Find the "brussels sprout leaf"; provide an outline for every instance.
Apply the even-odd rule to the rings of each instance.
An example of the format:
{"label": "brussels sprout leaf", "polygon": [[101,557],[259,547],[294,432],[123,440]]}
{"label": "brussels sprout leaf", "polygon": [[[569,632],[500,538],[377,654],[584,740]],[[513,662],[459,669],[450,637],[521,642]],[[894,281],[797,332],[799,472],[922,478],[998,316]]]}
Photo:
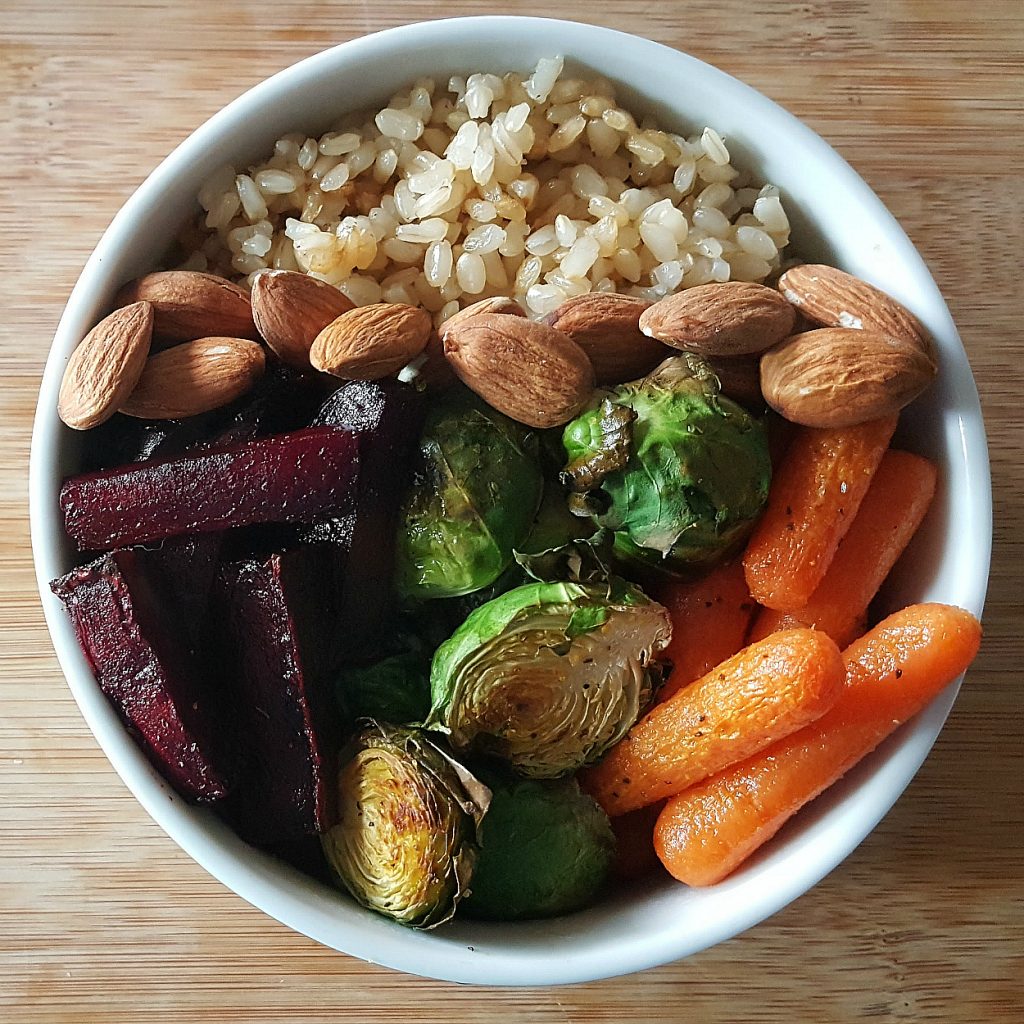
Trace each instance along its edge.
{"label": "brussels sprout leaf", "polygon": [[572,612],[565,630],[565,637],[570,640],[598,628],[606,622],[609,616],[609,610],[604,607],[582,607]]}
{"label": "brussels sprout leaf", "polygon": [[336,691],[338,702],[344,716],[351,721],[368,718],[399,725],[420,723],[426,716],[430,709],[429,658],[417,651],[394,654],[370,666],[348,666],[339,674]]}
{"label": "brussels sprout leaf", "polygon": [[556,582],[564,579],[576,583],[607,583],[612,573],[612,545],[613,535],[608,530],[599,530],[590,537],[575,539],[555,547],[529,554],[517,550],[514,554],[515,560],[530,577],[541,582]]}

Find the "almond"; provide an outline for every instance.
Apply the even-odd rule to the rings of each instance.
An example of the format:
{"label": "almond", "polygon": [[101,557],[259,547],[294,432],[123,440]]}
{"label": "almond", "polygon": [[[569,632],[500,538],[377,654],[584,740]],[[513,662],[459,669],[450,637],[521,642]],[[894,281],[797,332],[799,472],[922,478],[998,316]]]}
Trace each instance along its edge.
{"label": "almond", "polygon": [[405,304],[379,303],[355,308],[341,315],[320,331],[310,349],[310,363],[317,369],[343,379],[375,380],[394,374],[424,350],[432,330],[431,316],[426,310]]}
{"label": "almond", "polygon": [[262,347],[254,341],[230,337],[208,337],[181,344],[152,356],[147,361],[136,388],[121,406],[119,411],[136,418],[161,420],[183,418],[216,409],[245,394],[262,374],[264,369],[264,355]]}
{"label": "almond", "polygon": [[921,393],[936,375],[936,365],[916,343],[868,329],[823,328],[791,336],[762,357],[760,368],[762,390],[767,403],[789,421],[812,427],[846,427],[896,413]]}
{"label": "almond", "polygon": [[875,330],[917,345],[931,356],[931,347],[925,328],[912,313],[890,296],[864,281],[829,265],[809,265],[794,266],[779,278],[778,287],[783,296],[798,309],[803,316],[815,323],[828,327]]}
{"label": "almond", "polygon": [[538,428],[548,428],[567,422],[589,402],[595,385],[594,370],[584,350],[564,333],[543,323],[505,314],[479,314],[450,329],[444,337],[444,351],[459,378],[493,407],[517,421]]}
{"label": "almond", "polygon": [[266,343],[283,362],[296,368],[308,370],[310,366],[309,350],[320,331],[342,314],[355,308],[355,304],[343,293],[331,285],[302,273],[279,270],[267,270],[256,275],[251,294],[252,315],[257,329]]}
{"label": "almond", "polygon": [[213,336],[256,338],[256,333],[249,296],[242,288],[220,277],[211,274],[179,270],[152,273],[130,282],[121,289],[114,302],[119,306],[142,300],[150,302],[155,310],[154,333],[172,341],[184,341]]}
{"label": "almond", "polygon": [[516,316],[525,317],[526,313],[516,301],[508,297],[502,296],[494,296],[473,303],[456,312],[443,323],[437,332],[442,341],[450,328],[474,316],[484,313],[498,313]]}
{"label": "almond", "polygon": [[136,386],[149,355],[154,319],[153,307],[147,302],[136,302],[115,310],[92,329],[74,351],[65,370],[58,397],[58,414],[63,422],[74,429],[84,430],[97,426],[111,417]]}
{"label": "almond", "polygon": [[749,282],[709,283],[662,298],[640,316],[640,327],[643,333],[675,348],[692,351],[705,356],[736,356],[757,353],[768,349],[792,333],[795,317],[793,307],[771,288]]}
{"label": "almond", "polygon": [[585,351],[594,367],[597,383],[602,384],[616,384],[642,377],[671,354],[663,344],[641,332],[640,317],[651,304],[643,298],[607,292],[594,292],[570,298],[545,318],[544,322],[564,332]]}

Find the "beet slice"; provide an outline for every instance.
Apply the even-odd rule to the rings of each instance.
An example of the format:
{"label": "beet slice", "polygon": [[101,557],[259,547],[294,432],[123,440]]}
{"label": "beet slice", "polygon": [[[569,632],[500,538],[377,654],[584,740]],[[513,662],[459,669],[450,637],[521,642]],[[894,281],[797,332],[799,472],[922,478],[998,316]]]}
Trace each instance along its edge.
{"label": "beet slice", "polygon": [[[78,640],[102,689],[156,767],[181,794],[198,802],[212,802],[226,797],[232,782],[231,760],[225,743],[218,702],[205,685],[204,665],[188,632],[175,628],[179,612],[190,608],[207,610],[204,597],[194,590],[184,604],[176,607],[167,597],[176,590],[184,595],[184,582],[168,572],[161,552],[126,550],[113,552],[52,582],[50,587],[64,603],[72,619]],[[195,568],[196,553],[181,548],[172,554],[181,567]]]}
{"label": "beet slice", "polygon": [[137,556],[151,571],[151,576],[164,612],[164,622],[172,621],[193,654],[208,661],[213,634],[213,622],[210,614],[215,583],[225,539],[225,533],[207,533],[181,536],[167,540],[157,550],[137,549]]}
{"label": "beet slice", "polygon": [[183,419],[148,421],[118,414],[82,436],[81,470],[90,472],[158,458],[177,457],[188,452],[295,430],[308,426],[327,396],[339,386],[339,381],[322,374],[301,373],[288,366],[270,366],[250,392],[224,407]]}
{"label": "beet slice", "polygon": [[342,631],[338,634],[343,654],[348,657],[370,656],[379,646],[380,630],[384,627],[391,602],[397,516],[402,496],[411,479],[413,457],[416,452],[426,411],[426,395],[412,386],[392,379],[371,382],[351,381],[330,395],[313,422],[358,432],[360,439],[360,469],[355,510],[350,516],[325,519],[304,530],[307,540],[338,542],[349,548],[340,593]]}
{"label": "beet slice", "polygon": [[68,478],[61,489],[60,500],[67,533],[81,550],[102,550],[195,532],[206,532],[256,523],[309,522],[351,509],[359,461],[357,438],[352,432],[322,426],[169,459],[161,459]]}
{"label": "beet slice", "polygon": [[275,365],[264,374],[249,393],[241,399],[231,421],[225,432],[225,440],[235,441],[248,440],[256,437],[288,432],[312,425],[313,418],[331,392],[337,389],[340,383],[337,378],[314,372],[303,373],[291,367]]}
{"label": "beet slice", "polygon": [[80,434],[81,452],[79,467],[85,473],[141,461],[152,457],[168,437],[181,427],[181,421],[143,421],[117,413],[113,417],[96,427]]}
{"label": "beet slice", "polygon": [[338,734],[332,702],[333,635],[338,628],[338,573],[344,553],[330,544],[304,547],[257,562],[229,563],[222,567],[219,580],[225,667],[232,681],[234,710],[238,719],[249,770],[229,813],[243,837],[261,843],[279,842],[329,829],[336,819],[335,783]]}

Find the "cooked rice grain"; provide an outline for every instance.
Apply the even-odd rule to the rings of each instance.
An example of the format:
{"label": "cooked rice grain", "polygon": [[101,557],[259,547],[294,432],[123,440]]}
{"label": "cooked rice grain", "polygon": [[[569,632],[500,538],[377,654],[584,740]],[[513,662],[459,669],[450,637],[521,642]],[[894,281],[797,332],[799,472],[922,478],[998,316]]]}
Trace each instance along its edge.
{"label": "cooked rice grain", "polygon": [[531,75],[477,73],[454,77],[440,90],[432,79],[418,80],[374,115],[349,117],[317,139],[294,133],[280,138],[266,161],[244,170],[224,166],[199,191],[203,215],[183,233],[184,266],[221,274],[245,284],[266,267],[299,270],[335,285],[359,305],[388,301],[418,303],[432,312],[437,323],[478,299],[509,293],[534,317],[546,315],[569,297],[593,291],[618,291],[651,299],[710,281],[761,281],[779,272],[790,226],[776,186],[754,184],[749,173],[733,167],[726,140],[710,126],[686,138],[663,130],[617,106],[613,87],[605,80],[562,79],[562,58],[541,59]]}

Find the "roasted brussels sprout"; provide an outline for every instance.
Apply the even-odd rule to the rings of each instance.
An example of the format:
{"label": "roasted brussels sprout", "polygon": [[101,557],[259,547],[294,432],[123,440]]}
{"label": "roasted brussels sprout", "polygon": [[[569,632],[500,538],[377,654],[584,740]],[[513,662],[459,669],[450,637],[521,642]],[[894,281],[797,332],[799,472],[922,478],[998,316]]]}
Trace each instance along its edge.
{"label": "roasted brussels sprout", "polygon": [[598,758],[631,727],[650,694],[649,664],[667,644],[672,630],[666,610],[624,582],[600,586],[563,583],[531,583],[509,591],[475,610],[435,654],[431,669],[432,710],[426,726],[448,733],[454,748],[487,753],[510,764],[518,774],[536,778],[557,778]]}
{"label": "roasted brussels sprout", "polygon": [[419,730],[373,724],[364,729],[343,754],[338,779],[339,822],[321,838],[325,857],[338,878],[358,902],[406,925],[427,929],[449,920],[466,890],[477,856],[477,832],[490,800],[490,790]]}
{"label": "roasted brussels sprout", "polygon": [[449,397],[429,414],[420,443],[421,460],[413,486],[403,502],[397,540],[397,589],[403,597],[415,600],[459,596],[484,588],[496,580],[511,561],[513,548],[528,535],[541,499],[543,485],[533,434],[468,394],[459,393]]}
{"label": "roasted brussels sprout", "polygon": [[615,532],[615,552],[625,562],[657,568],[670,575],[707,567],[725,556],[745,538],[767,500],[771,472],[766,433],[763,425],[733,401],[721,395],[718,380],[705,360],[688,353],[668,359],[641,381],[620,386],[564,428],[563,443],[569,460],[562,477],[573,492],[573,509]]}
{"label": "roasted brussels sprout", "polygon": [[545,781],[518,779],[499,779],[487,773],[483,777],[492,791],[492,800],[480,832],[480,853],[471,881],[471,891],[459,911],[471,917],[511,920],[545,917],[581,909],[594,900],[609,874],[615,851],[615,839],[607,816],[592,798],[582,793],[575,779]]}
{"label": "roasted brussels sprout", "polygon": [[351,723],[363,717],[397,725],[418,724],[427,716],[430,706],[429,668],[431,659],[420,650],[406,650],[386,657],[370,665],[363,666],[347,665],[339,672],[336,689],[337,701],[345,719]]}

